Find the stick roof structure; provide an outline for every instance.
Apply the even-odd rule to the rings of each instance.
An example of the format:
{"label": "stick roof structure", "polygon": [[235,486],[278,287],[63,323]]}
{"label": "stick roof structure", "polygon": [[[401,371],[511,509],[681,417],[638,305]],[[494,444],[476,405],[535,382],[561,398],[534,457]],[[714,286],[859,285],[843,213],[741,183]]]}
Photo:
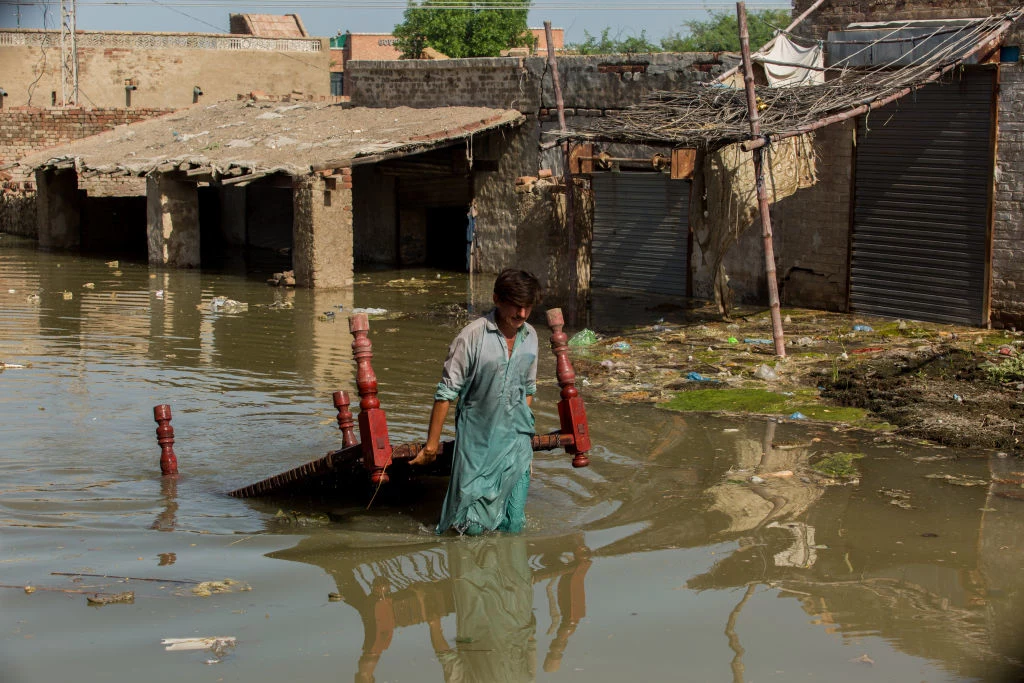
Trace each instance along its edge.
{"label": "stick roof structure", "polygon": [[716,83],[692,86],[684,90],[654,92],[639,104],[607,117],[589,119],[583,128],[558,134],[560,139],[587,139],[640,144],[665,144],[712,149],[739,142],[749,151],[771,140],[795,136],[861,114],[890,102],[940,78],[973,57],[987,55],[999,46],[1003,36],[1024,14],[1024,6],[1004,14],[966,21],[960,26],[935,26],[933,34],[918,42],[901,57],[901,66],[852,67],[849,63],[854,55],[890,38],[913,21],[904,22],[854,54],[824,69],[828,79],[824,84],[781,88],[757,87],[762,138],[751,140],[744,90]]}

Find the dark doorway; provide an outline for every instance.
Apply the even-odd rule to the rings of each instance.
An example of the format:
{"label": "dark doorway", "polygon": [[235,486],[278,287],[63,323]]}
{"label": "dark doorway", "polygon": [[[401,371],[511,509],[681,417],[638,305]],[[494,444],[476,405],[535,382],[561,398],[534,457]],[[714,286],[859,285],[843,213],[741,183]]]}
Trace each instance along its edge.
{"label": "dark doorway", "polygon": [[148,255],[147,232],[147,200],[145,196],[127,196],[89,197],[85,196],[82,201],[81,218],[81,251],[85,253],[99,253],[131,259],[146,260]]}
{"label": "dark doorway", "polygon": [[468,206],[446,206],[444,207],[430,207],[426,209],[427,266],[453,271],[468,272],[467,253]]}

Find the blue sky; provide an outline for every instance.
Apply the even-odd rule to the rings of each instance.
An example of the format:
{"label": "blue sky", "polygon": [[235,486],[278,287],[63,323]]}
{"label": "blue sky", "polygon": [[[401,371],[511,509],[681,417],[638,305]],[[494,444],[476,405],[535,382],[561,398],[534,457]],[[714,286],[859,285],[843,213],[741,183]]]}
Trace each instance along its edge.
{"label": "blue sky", "polygon": [[[273,2],[268,0],[127,0],[121,3],[111,0],[78,0],[78,29],[95,30],[212,32],[227,32],[229,13],[298,13],[311,34],[318,36],[332,36],[341,31],[387,33],[402,19],[402,0],[301,0]],[[612,34],[624,37],[637,35],[646,30],[647,37],[656,41],[680,29],[684,20],[706,18],[708,8],[733,12],[735,5],[721,0],[707,2],[660,0],[536,0],[528,18],[530,26],[542,26],[545,19],[566,30],[567,43],[584,40],[584,30],[598,36],[604,27],[612,27]],[[29,2],[25,0],[0,0],[0,27],[16,27],[19,22],[22,28],[44,28],[51,28],[58,28],[60,19],[60,4],[58,0],[47,2]],[[789,7],[784,0],[747,0],[748,10],[766,7]]]}

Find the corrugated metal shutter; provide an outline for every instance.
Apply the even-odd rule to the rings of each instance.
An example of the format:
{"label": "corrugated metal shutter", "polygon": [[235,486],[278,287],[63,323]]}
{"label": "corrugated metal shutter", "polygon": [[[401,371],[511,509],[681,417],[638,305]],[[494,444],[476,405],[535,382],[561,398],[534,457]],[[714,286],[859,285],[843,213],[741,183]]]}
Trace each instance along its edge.
{"label": "corrugated metal shutter", "polygon": [[968,70],[960,82],[927,87],[861,119],[858,135],[851,283],[851,302],[853,310],[874,314],[950,323],[983,324],[989,189],[992,180],[991,113],[994,73],[990,70]]}
{"label": "corrugated metal shutter", "polygon": [[672,180],[660,173],[594,173],[593,177],[594,217],[591,271],[591,285],[597,287],[608,287],[662,294],[687,296],[689,181]]}

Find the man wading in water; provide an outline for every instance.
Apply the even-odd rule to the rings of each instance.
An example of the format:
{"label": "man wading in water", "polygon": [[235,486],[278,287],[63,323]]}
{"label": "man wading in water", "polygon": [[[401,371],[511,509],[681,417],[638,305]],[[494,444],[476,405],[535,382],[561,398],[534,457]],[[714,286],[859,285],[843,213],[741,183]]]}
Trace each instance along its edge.
{"label": "man wading in water", "polygon": [[436,533],[451,529],[474,536],[493,530],[517,533],[525,526],[525,508],[533,453],[534,417],[530,406],[536,390],[538,342],[534,328],[526,322],[542,294],[538,278],[523,270],[506,269],[495,279],[493,299],[495,308],[487,315],[468,324],[451,343],[434,399],[427,441],[410,464],[421,465],[432,463],[440,449],[440,435],[452,400],[458,399],[456,410],[456,435],[451,477]]}

